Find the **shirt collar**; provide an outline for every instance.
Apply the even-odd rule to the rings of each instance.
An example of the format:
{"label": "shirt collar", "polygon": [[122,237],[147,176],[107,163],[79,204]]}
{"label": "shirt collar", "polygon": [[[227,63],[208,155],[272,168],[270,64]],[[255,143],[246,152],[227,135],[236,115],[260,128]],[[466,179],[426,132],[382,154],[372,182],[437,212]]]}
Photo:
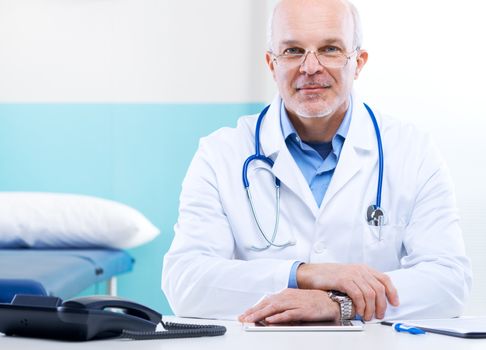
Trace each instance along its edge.
{"label": "shirt collar", "polygon": [[[280,114],[280,118],[282,134],[285,140],[290,136],[297,140],[302,147],[302,142],[289,118],[282,99],[281,99]],[[334,146],[336,136],[339,135],[343,140],[346,138],[350,125],[353,107],[353,100],[351,95],[350,100],[349,106],[346,112],[342,122],[332,140]]]}

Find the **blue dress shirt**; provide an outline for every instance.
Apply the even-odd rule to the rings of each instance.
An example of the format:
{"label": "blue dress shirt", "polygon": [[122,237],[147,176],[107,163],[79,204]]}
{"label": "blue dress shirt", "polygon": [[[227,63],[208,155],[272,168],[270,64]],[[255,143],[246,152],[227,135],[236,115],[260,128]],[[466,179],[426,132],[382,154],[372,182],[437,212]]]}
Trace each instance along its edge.
{"label": "blue dress shirt", "polygon": [[[310,188],[318,206],[320,207],[338,162],[339,158],[350,124],[352,112],[352,98],[350,98],[350,103],[342,122],[332,140],[327,143],[307,143],[301,140],[290,120],[284,106],[283,101],[281,104],[280,113],[281,129],[287,146],[292,156],[299,167]],[[288,285],[289,288],[298,288],[296,272],[298,267],[303,263],[297,260],[292,266],[290,273]]]}
{"label": "blue dress shirt", "polygon": [[299,167],[311,190],[318,206],[320,205],[326,192],[339,159],[340,154],[350,125],[352,110],[352,100],[348,109],[339,128],[330,143],[307,143],[302,141],[297,133],[290,120],[282,102],[280,119],[282,132],[288,148],[295,161]]}

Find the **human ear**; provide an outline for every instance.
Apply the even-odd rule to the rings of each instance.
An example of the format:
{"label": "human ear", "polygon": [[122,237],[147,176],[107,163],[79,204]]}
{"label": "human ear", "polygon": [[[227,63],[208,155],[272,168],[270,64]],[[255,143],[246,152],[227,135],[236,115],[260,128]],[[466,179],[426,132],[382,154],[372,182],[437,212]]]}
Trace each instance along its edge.
{"label": "human ear", "polygon": [[357,57],[356,59],[357,63],[354,78],[355,80],[358,79],[359,75],[361,71],[365,65],[368,59],[368,52],[365,50],[359,50],[358,54],[357,52]]}
{"label": "human ear", "polygon": [[265,55],[266,62],[271,72],[274,79],[275,81],[275,67],[276,63],[274,59],[272,54],[271,53],[267,51]]}

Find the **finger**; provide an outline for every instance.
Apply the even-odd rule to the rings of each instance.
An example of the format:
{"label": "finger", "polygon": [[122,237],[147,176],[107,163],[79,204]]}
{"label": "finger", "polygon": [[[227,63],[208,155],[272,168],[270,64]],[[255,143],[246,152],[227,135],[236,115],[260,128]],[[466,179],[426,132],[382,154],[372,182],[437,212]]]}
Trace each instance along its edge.
{"label": "finger", "polygon": [[267,305],[263,305],[257,304],[244,312],[244,313],[239,316],[240,319],[245,318],[250,315],[266,306]]}
{"label": "finger", "polygon": [[370,284],[375,293],[375,317],[379,319],[381,319],[384,317],[387,306],[387,300],[385,292],[385,288],[383,284],[372,276],[370,276],[371,278],[369,281]]}
{"label": "finger", "polygon": [[[377,277],[382,277],[382,274],[366,266],[362,272],[362,276],[364,280],[368,283],[368,286],[374,291],[367,290],[368,295],[367,302],[367,307],[374,307],[373,313],[371,317],[375,316],[376,318],[381,319],[384,317],[387,305],[386,289],[384,285]],[[372,304],[368,304],[369,298],[374,296],[374,300]],[[369,311],[368,309],[365,316],[369,316]],[[365,317],[366,321],[369,318]]]}
{"label": "finger", "polygon": [[281,312],[291,308],[286,306],[294,299],[292,296],[297,290],[293,290],[286,289],[278,293],[266,297],[260,302],[248,310],[238,318],[242,322],[256,322],[280,312]]}
{"label": "finger", "polygon": [[260,311],[265,308],[263,308],[261,309],[255,309],[250,312],[246,312],[240,316],[239,317],[239,321],[242,322],[255,322],[256,316],[254,315],[258,315]]}
{"label": "finger", "polygon": [[305,316],[296,309],[291,309],[293,310],[288,310],[265,318],[265,321],[269,323],[283,323],[295,321],[300,321],[306,318],[305,317]]}
{"label": "finger", "polygon": [[302,290],[292,295],[288,295],[289,298],[280,299],[281,310],[273,315],[265,318],[265,321],[271,323],[279,323],[297,321],[309,321],[330,320],[335,319],[336,313],[335,303],[329,300],[329,298],[326,292],[315,290]]}
{"label": "finger", "polygon": [[350,281],[350,283],[344,286],[341,291],[345,293],[351,298],[354,305],[356,314],[363,316],[365,311],[366,303],[362,292],[358,285],[354,281]]}
{"label": "finger", "polygon": [[390,277],[388,275],[380,273],[376,273],[375,276],[384,286],[385,287],[385,291],[388,301],[394,306],[399,306],[399,301],[398,292],[394,285],[393,284]]}
{"label": "finger", "polygon": [[241,318],[245,318],[249,315],[250,315],[266,306],[267,305],[261,305],[260,303],[256,305],[247,310],[242,314],[238,317]]}
{"label": "finger", "polygon": [[355,282],[363,295],[365,302],[365,307],[363,315],[362,313],[363,318],[367,321],[371,320],[375,312],[375,302],[376,294],[369,284],[367,280],[361,278]]}
{"label": "finger", "polygon": [[261,309],[254,312],[250,314],[245,317],[244,322],[257,322],[262,320],[268,317],[284,311],[286,309],[280,305],[274,303],[270,303],[270,304]]}
{"label": "finger", "polygon": [[254,313],[266,307],[269,303],[269,297],[265,297],[259,302],[250,308],[248,309],[242,314],[238,318],[240,322],[249,322],[251,321],[246,321],[247,318]]}

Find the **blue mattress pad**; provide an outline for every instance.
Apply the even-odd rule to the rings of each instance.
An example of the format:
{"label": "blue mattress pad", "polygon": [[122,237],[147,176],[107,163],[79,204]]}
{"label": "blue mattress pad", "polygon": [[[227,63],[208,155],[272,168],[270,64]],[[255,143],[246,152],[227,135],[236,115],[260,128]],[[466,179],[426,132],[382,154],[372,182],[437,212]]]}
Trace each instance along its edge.
{"label": "blue mattress pad", "polygon": [[0,249],[0,302],[10,302],[15,294],[28,294],[57,296],[63,299],[71,298],[95,283],[107,280],[112,277],[133,270],[134,259],[125,251],[104,249]]}

